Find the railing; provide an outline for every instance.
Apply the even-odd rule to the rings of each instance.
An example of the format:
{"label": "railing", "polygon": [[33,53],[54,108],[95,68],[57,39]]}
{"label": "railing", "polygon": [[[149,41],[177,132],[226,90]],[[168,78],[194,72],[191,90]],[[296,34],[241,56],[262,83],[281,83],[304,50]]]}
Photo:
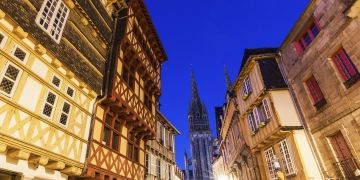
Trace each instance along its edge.
{"label": "railing", "polygon": [[359,167],[356,162],[354,158],[348,158],[350,159],[343,160],[339,162],[334,163],[338,170],[338,174],[342,177],[347,180],[357,180],[358,178],[357,176],[356,178],[355,172]]}

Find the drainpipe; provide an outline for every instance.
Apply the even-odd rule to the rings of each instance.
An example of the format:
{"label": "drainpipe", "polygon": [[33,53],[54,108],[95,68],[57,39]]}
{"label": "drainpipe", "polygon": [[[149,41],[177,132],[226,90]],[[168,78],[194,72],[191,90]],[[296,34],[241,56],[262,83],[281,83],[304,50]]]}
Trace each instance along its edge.
{"label": "drainpipe", "polygon": [[322,179],[325,179],[323,174],[324,170],[319,161],[320,157],[318,153],[315,149],[315,144],[310,134],[309,133],[309,128],[305,122],[305,118],[303,114],[300,110],[300,106],[299,103],[295,97],[296,97],[294,90],[289,84],[287,77],[288,77],[285,71],[282,63],[283,61],[282,51],[280,49],[278,53],[279,59],[280,60],[277,60],[281,73],[283,76],[284,80],[288,87],[290,92],[292,101],[294,102],[296,111],[300,118],[300,122],[302,126],[303,126],[305,130],[305,134],[306,138],[310,143],[310,148],[312,152],[315,156],[315,160],[318,167],[319,169],[320,167]]}
{"label": "drainpipe", "polygon": [[85,161],[85,165],[81,174],[81,176],[86,175],[88,167],[88,163],[90,151],[90,146],[93,139],[93,130],[95,122],[96,114],[97,107],[112,94],[110,94],[112,88],[113,76],[115,69],[115,64],[118,57],[118,53],[120,46],[120,42],[122,38],[124,33],[123,33],[126,23],[125,19],[128,17],[125,9],[128,7],[123,7],[125,8],[120,9],[115,12],[113,16],[114,20],[112,38],[110,44],[110,51],[108,55],[107,61],[105,65],[104,79],[102,87],[101,94],[97,97],[95,102],[93,106],[93,110],[91,119],[90,132],[88,137],[88,141],[86,154]]}

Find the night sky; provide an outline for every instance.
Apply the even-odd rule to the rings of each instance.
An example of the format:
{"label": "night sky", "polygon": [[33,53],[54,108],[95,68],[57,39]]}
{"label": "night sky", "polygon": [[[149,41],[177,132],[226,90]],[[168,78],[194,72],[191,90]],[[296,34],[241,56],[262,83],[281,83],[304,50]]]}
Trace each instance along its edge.
{"label": "night sky", "polygon": [[190,152],[189,136],[187,115],[191,91],[191,75],[190,70],[192,65],[195,72],[201,99],[207,106],[212,130],[215,131],[215,116],[214,107],[223,104],[225,95],[224,65],[227,66],[232,80],[234,80],[239,70],[244,48],[273,47],[278,47],[284,39],[310,0],[240,0],[192,0],[188,1],[178,0],[146,0],[149,11],[168,56],[168,61],[164,63],[162,71],[162,84],[161,111],[178,129],[182,134],[176,138],[176,159],[179,166],[183,169],[183,154],[185,149]]}

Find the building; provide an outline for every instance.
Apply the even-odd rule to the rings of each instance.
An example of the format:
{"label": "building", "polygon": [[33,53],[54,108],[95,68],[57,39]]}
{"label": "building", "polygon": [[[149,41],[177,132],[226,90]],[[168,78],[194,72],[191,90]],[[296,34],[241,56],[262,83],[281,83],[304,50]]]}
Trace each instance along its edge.
{"label": "building", "polygon": [[160,41],[143,0],[132,0],[127,2],[113,1],[101,1],[107,10],[109,17],[112,13],[114,17],[113,24],[113,36],[112,43],[109,49],[109,54],[105,71],[106,73],[103,88],[103,94],[96,107],[93,124],[91,126],[93,131],[87,156],[87,169],[81,178],[90,179],[130,179],[139,180],[145,178],[145,161],[146,141],[152,139],[156,139],[156,114],[158,107],[161,90],[160,74],[161,70],[161,65],[166,59],[166,55]]}
{"label": "building", "polygon": [[213,179],[211,162],[212,158],[212,140],[211,131],[209,126],[208,113],[205,106],[201,101],[198,90],[194,75],[193,73],[192,78],[192,94],[191,101],[189,109],[188,117],[190,133],[191,157],[191,164],[190,164],[186,154],[185,157],[185,179],[190,178],[190,171],[189,166],[192,166],[193,175],[194,179],[199,180],[204,180]]}
{"label": "building", "polygon": [[239,179],[260,179],[260,175],[259,170],[257,163],[256,158],[251,152],[249,145],[248,134],[243,134],[246,132],[241,128],[245,128],[241,125],[238,103],[235,93],[239,91],[239,87],[233,85],[231,81],[227,71],[225,69],[226,89],[225,102],[222,108],[223,119],[220,131],[220,137],[217,138],[221,140],[219,143],[219,156],[213,162],[213,167],[214,175],[215,179],[228,179],[232,180]]}
{"label": "building", "polygon": [[[238,171],[239,179],[285,179],[322,179],[321,172],[316,160],[294,104],[286,83],[283,78],[277,63],[278,56],[277,49],[271,48],[245,49],[239,74],[234,84],[234,88],[237,100],[236,103],[238,107],[238,113],[230,114],[230,118],[225,115],[225,122],[235,118],[235,122],[239,123],[241,128],[230,131],[230,135],[225,140],[225,147],[228,153],[225,160],[228,167],[242,169],[245,167],[244,171]],[[240,158],[251,163],[253,168],[259,167],[255,172],[250,172],[250,178],[244,178],[247,170],[246,163],[240,163]],[[233,149],[242,149],[237,139],[243,139],[248,146],[248,150],[242,151],[236,151]],[[255,157],[256,161],[247,159],[251,156]],[[243,132],[238,135],[237,131]],[[233,111],[229,110],[225,114]],[[246,153],[251,155],[245,156]],[[235,172],[232,177],[236,176]]]}
{"label": "building", "polygon": [[220,135],[222,124],[223,118],[224,116],[223,111],[224,113],[223,106],[217,106],[219,107],[215,107],[215,118],[216,124],[215,122],[216,128],[217,137],[218,137],[222,136]]}
{"label": "building", "polygon": [[184,174],[182,170],[180,170],[180,169],[177,165],[175,168],[175,178],[173,179],[178,180],[184,180]]}
{"label": "building", "polygon": [[307,129],[312,137],[313,146],[315,147],[322,170],[325,178],[334,179],[358,179],[354,176],[359,175],[359,160],[360,146],[358,138],[359,134],[360,116],[360,103],[359,105],[360,93],[359,73],[360,65],[360,24],[359,10],[360,2],[357,0],[339,1],[315,0],[310,2],[308,6],[291,31],[281,46],[281,53],[282,57],[279,61],[283,68],[284,73],[287,77],[291,89],[301,111]]}
{"label": "building", "polygon": [[38,0],[24,1],[0,0],[0,143],[0,179],[66,179],[70,176],[80,175],[84,169],[93,109],[96,98],[100,93],[101,89],[108,45],[110,41],[111,31],[109,22],[110,16],[103,13],[104,9],[96,0],[91,2],[67,0]]}
{"label": "building", "polygon": [[145,178],[147,180],[174,180],[176,176],[176,172],[178,171],[177,166],[175,160],[175,135],[179,135],[180,133],[171,123],[161,112],[157,111],[157,117],[156,115],[157,125],[157,133],[156,140],[147,141],[146,146],[145,165],[146,169]]}

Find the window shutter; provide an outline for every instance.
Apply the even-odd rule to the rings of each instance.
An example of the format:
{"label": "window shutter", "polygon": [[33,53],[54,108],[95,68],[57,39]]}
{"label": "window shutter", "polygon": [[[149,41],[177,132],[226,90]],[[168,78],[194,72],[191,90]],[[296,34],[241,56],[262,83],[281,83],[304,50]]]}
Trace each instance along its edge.
{"label": "window shutter", "polygon": [[313,20],[315,25],[319,30],[320,32],[321,28],[320,24],[318,20],[315,16],[314,17],[313,15]]}
{"label": "window shutter", "polygon": [[306,82],[307,86],[312,97],[315,104],[323,99],[324,99],[322,92],[314,76],[310,77]]}
{"label": "window shutter", "polygon": [[298,56],[300,56],[303,52],[304,51],[302,47],[300,42],[299,41],[295,41],[293,44],[294,47]]}
{"label": "window shutter", "polygon": [[355,76],[357,74],[357,70],[354,67],[348,55],[345,51],[346,50],[342,49],[339,51],[339,55],[338,55],[341,60],[345,66],[347,70],[351,77]]}
{"label": "window shutter", "polygon": [[341,62],[338,56],[337,55],[331,59],[333,59],[333,62],[336,67],[337,71],[339,74],[342,80],[345,81],[348,79],[343,67],[342,68]]}

